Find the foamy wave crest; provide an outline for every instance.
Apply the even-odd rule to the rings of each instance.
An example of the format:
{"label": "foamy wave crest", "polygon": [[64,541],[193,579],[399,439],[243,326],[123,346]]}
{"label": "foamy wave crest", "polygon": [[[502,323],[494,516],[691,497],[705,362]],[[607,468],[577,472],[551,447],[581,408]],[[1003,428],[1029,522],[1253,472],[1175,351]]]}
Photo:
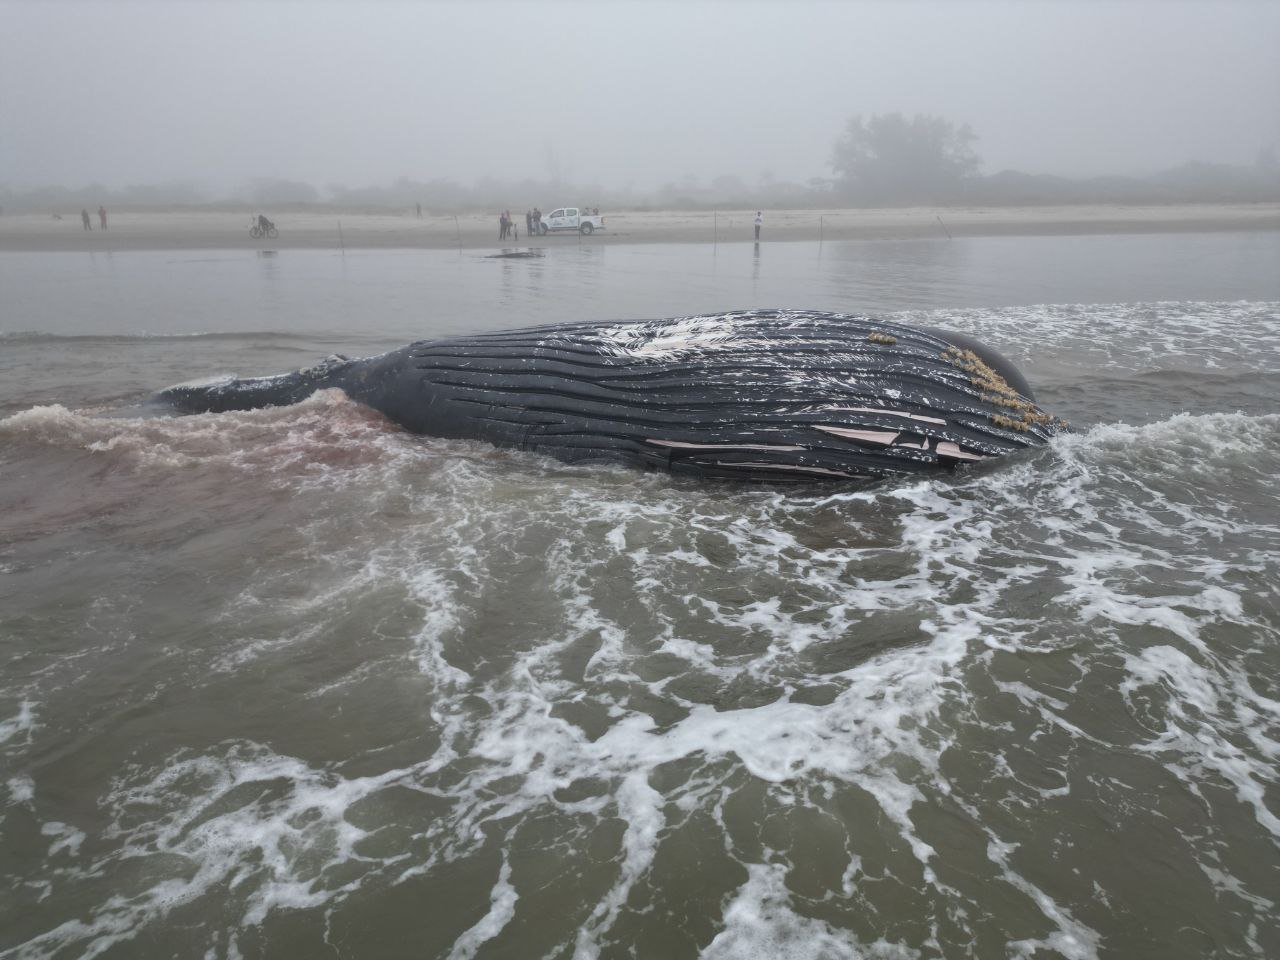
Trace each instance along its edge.
{"label": "foamy wave crest", "polygon": [[1071,458],[1109,469],[1124,469],[1132,482],[1153,488],[1217,486],[1226,483],[1241,491],[1273,485],[1280,473],[1280,415],[1249,416],[1238,412],[1200,415],[1178,414],[1165,420],[1145,425],[1109,424],[1096,426],[1084,433],[1056,438],[1053,449]]}
{"label": "foamy wave crest", "polygon": [[1155,423],[1133,426],[1121,423],[1094,426],[1083,437],[1067,435],[1063,439],[1063,445],[1084,442],[1105,450],[1135,450],[1139,455],[1158,453],[1190,466],[1203,461],[1212,462],[1274,453],[1280,446],[1280,415],[1251,416],[1240,413],[1193,415],[1183,413]]}
{"label": "foamy wave crest", "polygon": [[[1279,638],[1251,596],[1275,583],[1277,530],[1226,497],[1214,503],[1164,465],[1176,450],[1219,469],[1268,456],[1277,418],[1218,415],[1095,429],[998,466],[861,491],[791,493],[711,487],[613,469],[571,468],[510,452],[440,458],[403,439],[354,468],[306,476],[283,550],[226,605],[217,642],[190,654],[192,686],[218,677],[311,676],[318,663],[335,663],[306,693],[306,708],[351,718],[335,728],[364,747],[346,770],[301,760],[281,746],[239,742],[129,768],[104,799],[111,829],[81,842],[60,827],[53,892],[94,907],[27,942],[20,956],[102,951],[144,931],[153,936],[215,905],[230,921],[205,939],[215,953],[249,952],[281,914],[304,910],[317,930],[394,886],[461,878],[490,892],[469,915],[432,917],[441,952],[593,956],[628,950],[653,916],[676,917],[684,955],[908,956],[956,953],[1087,958],[1124,949],[1130,915],[1123,879],[1156,858],[1179,882],[1152,910],[1151,930],[1178,930],[1179,888],[1210,877],[1225,912],[1259,928],[1273,921],[1261,882],[1222,853],[1224,836],[1273,843],[1268,801],[1280,763],[1273,701],[1249,684]],[[146,863],[148,879],[132,897],[93,900],[82,893],[124,863]],[[364,700],[377,704],[375,723],[341,711]],[[904,912],[932,918],[928,930],[898,922]],[[1099,845],[1098,817],[1116,826]]]}
{"label": "foamy wave crest", "polygon": [[1145,303],[1031,305],[991,309],[950,309],[943,311],[909,311],[894,316],[900,321],[943,327],[983,336],[1020,364],[1034,365],[1045,353],[1077,356],[1082,368],[1144,370],[1167,368],[1183,369],[1280,371],[1280,357],[1274,347],[1280,336],[1280,301],[1172,301]]}
{"label": "foamy wave crest", "polygon": [[785,885],[786,870],[779,864],[753,864],[748,867],[748,878],[725,909],[723,929],[701,954],[702,960],[812,960],[817,957],[835,960],[912,960],[922,955],[920,951],[881,939],[868,944],[859,942],[849,932],[832,928],[827,922],[797,914],[790,908],[791,896]]}
{"label": "foamy wave crest", "polygon": [[[1152,737],[1139,748],[1158,758],[1203,801],[1202,788],[1216,782],[1230,784],[1239,802],[1251,808],[1258,823],[1280,843],[1280,818],[1267,806],[1266,793],[1280,784],[1280,701],[1255,691],[1245,670],[1202,646],[1188,652],[1160,644],[1125,658],[1127,677],[1121,689],[1131,708],[1153,724]],[[1240,733],[1245,734],[1244,745],[1235,742]],[[1236,619],[1244,619],[1236,609]]]}
{"label": "foamy wave crest", "polygon": [[28,741],[32,733],[38,725],[36,721],[35,704],[28,700],[23,700],[19,705],[17,714],[8,719],[0,722],[0,745],[23,734]]}
{"label": "foamy wave crest", "polygon": [[[345,862],[364,859],[355,847],[370,834],[344,817],[357,801],[372,794],[390,778],[348,780],[252,744],[233,745],[224,756],[178,757],[160,773],[149,777],[126,773],[105,800],[114,817],[105,835],[119,843],[118,851],[103,859],[55,867],[49,877],[56,892],[71,892],[99,871],[136,858],[153,865],[154,879],[136,895],[114,897],[99,905],[86,920],[68,921],[21,945],[15,956],[46,958],[77,944],[83,956],[95,956],[136,936],[141,929],[179,911],[221,884],[234,892],[241,926],[255,926],[271,911],[314,907],[350,886],[329,878],[326,872]],[[77,854],[82,839],[63,825],[45,826],[58,849]],[[237,949],[218,931],[210,940],[232,956]]]}

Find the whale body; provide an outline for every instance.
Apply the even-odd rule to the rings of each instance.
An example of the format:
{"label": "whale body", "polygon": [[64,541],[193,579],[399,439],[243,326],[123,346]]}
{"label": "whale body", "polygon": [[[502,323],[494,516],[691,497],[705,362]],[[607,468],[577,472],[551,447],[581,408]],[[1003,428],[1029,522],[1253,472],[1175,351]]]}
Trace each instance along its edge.
{"label": "whale body", "polygon": [[1021,373],[999,354],[965,335],[866,318],[814,311],[754,310],[658,320],[554,325],[423,341],[364,360],[335,356],[309,368],[286,374],[175,385],[158,392],[155,399],[185,413],[215,412],[294,404],[320,389],[338,388],[411,432],[437,437],[479,439],[504,447],[536,451],[569,462],[607,461],[707,478],[776,482],[851,481],[909,474],[997,457],[1045,443],[1067,425],[1041,410]]}

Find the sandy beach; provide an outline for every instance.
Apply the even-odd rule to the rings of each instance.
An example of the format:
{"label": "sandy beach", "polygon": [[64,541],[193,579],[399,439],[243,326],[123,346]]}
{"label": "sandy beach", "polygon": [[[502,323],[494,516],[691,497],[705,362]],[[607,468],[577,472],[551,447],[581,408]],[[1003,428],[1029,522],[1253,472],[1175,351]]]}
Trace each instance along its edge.
{"label": "sandy beach", "polygon": [[[518,242],[499,242],[497,216],[424,214],[420,220],[411,212],[352,213],[320,210],[269,212],[280,230],[278,239],[256,240],[249,237],[250,216],[244,212],[192,209],[168,212],[125,210],[109,211],[108,230],[101,230],[95,214],[92,231],[83,230],[78,214],[66,210],[58,220],[51,214],[8,214],[0,217],[0,251],[66,251],[261,248],[273,249],[494,248],[579,243],[731,243],[752,241],[754,211],[605,211],[606,229],[586,238],[571,232],[527,239],[521,215]],[[1280,230],[1280,203],[1141,206],[1113,205],[795,210],[766,210],[762,242],[906,239],[954,236],[1103,234],[1205,231]]]}

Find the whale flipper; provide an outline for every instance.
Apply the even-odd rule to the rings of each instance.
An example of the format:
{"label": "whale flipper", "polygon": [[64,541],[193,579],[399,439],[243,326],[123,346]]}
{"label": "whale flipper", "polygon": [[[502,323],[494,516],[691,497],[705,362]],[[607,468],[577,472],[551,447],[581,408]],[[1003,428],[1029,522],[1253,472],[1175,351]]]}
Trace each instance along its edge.
{"label": "whale flipper", "polygon": [[300,402],[318,390],[333,386],[336,379],[355,362],[349,358],[335,354],[313,366],[290,373],[260,377],[240,378],[231,375],[177,384],[158,391],[152,399],[184,413],[212,413],[290,405]]}

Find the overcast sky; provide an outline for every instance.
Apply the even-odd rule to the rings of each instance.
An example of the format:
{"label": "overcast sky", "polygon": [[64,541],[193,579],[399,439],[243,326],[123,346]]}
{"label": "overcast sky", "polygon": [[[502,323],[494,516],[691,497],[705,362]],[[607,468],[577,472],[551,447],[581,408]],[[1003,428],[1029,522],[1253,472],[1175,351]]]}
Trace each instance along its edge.
{"label": "overcast sky", "polygon": [[396,179],[565,177],[576,182],[647,189],[669,181],[731,173],[754,185],[764,174],[797,182],[829,174],[831,148],[849,115],[935,113],[973,126],[985,173],[1008,168],[1071,175],[1150,172],[1191,159],[1251,164],[1260,148],[1280,144],[1280,1],[1132,2],[768,2],[500,2],[364,3],[0,0],[0,185],[126,185],[192,179],[216,189],[264,176],[361,187]]}

